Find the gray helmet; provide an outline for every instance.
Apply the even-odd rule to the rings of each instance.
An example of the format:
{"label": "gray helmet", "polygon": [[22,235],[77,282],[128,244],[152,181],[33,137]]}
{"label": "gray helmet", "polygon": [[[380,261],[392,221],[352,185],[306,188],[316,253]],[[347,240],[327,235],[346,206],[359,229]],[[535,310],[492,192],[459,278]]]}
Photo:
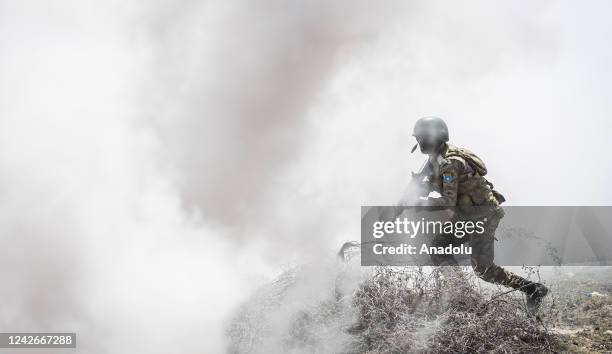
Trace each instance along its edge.
{"label": "gray helmet", "polygon": [[438,148],[442,144],[449,140],[448,128],[444,120],[438,117],[422,117],[415,124],[413,133],[423,153],[429,153]]}

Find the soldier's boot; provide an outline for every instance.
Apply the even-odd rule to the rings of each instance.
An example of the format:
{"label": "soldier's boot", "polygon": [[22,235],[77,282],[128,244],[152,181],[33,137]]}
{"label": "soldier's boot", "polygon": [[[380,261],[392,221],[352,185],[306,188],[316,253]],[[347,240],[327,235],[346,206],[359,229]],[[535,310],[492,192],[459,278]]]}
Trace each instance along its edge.
{"label": "soldier's boot", "polygon": [[526,294],[527,307],[528,311],[533,314],[538,310],[541,305],[543,298],[548,294],[549,290],[546,286],[540,283],[536,282],[530,281],[515,274],[510,275],[511,282],[510,286],[521,291]]}
{"label": "soldier's boot", "polygon": [[542,284],[528,280],[511,272],[507,271],[501,267],[494,264],[485,268],[479,265],[475,266],[474,270],[479,277],[485,281],[510,287],[521,291],[526,294],[528,311],[533,314],[538,310],[542,302],[542,300],[549,292],[548,288]]}
{"label": "soldier's boot", "polygon": [[549,290],[547,287],[542,284],[535,282],[533,282],[521,288],[521,290],[526,294],[527,302],[527,308],[529,312],[533,314],[538,310],[541,305],[543,298],[548,294]]}

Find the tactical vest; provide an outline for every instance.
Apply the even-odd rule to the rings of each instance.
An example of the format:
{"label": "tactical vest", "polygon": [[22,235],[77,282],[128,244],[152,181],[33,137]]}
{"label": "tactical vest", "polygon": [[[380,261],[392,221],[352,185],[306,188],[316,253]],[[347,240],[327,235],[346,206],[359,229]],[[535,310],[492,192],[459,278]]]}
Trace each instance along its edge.
{"label": "tactical vest", "polygon": [[468,174],[469,169],[466,168],[466,173],[458,175],[459,181],[457,200],[457,206],[496,206],[504,202],[505,198],[497,191],[493,189],[493,185],[483,177],[488,173],[486,167],[483,161],[477,155],[466,149],[447,144],[447,148],[443,157],[448,160],[456,160],[465,166],[469,166],[473,172]]}

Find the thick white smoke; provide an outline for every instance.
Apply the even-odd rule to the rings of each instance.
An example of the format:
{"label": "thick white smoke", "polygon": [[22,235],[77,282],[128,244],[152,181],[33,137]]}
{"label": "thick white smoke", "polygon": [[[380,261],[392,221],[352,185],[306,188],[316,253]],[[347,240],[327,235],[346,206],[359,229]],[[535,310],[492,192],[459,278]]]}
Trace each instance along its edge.
{"label": "thick white smoke", "polygon": [[411,124],[419,116],[436,114],[448,119],[452,140],[479,153],[489,165],[492,179],[512,204],[610,204],[608,147],[610,64],[608,3],[594,1],[581,6],[573,2],[530,3],[362,1],[233,1],[92,2],[0,1],[0,192],[2,257],[0,263],[2,310],[0,320],[1,331],[77,331],[81,353],[221,352],[225,346],[223,332],[228,316],[238,303],[282,264],[331,252],[344,240],[358,238],[359,205],[393,203],[403,188],[409,171],[418,167],[421,156],[409,156]]}

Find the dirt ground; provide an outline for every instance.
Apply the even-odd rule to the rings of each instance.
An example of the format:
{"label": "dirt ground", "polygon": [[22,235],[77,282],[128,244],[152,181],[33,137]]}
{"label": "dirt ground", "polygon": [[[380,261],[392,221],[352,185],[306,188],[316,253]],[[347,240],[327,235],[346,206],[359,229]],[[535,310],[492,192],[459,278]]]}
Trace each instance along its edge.
{"label": "dirt ground", "polygon": [[600,267],[587,267],[576,270],[566,269],[557,276],[549,281],[552,291],[549,310],[545,315],[543,322],[550,325],[550,330],[558,335],[568,352],[575,353],[612,353],[612,269]]}

